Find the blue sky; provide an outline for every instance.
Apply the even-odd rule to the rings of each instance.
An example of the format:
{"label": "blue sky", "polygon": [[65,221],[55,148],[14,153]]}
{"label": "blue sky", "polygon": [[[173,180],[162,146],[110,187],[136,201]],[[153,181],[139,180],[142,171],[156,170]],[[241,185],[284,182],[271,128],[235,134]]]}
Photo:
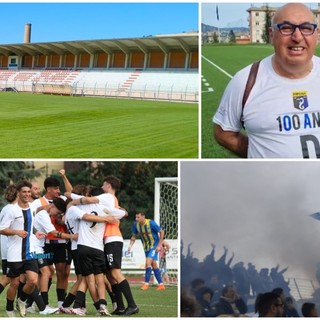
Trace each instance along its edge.
{"label": "blue sky", "polygon": [[151,35],[177,33],[191,31],[198,31],[198,3],[84,3],[0,3],[0,11],[1,15],[0,22],[0,44],[12,44],[23,43],[25,23],[32,23],[32,31],[31,42],[42,42],[63,41],[141,37]]}
{"label": "blue sky", "polygon": [[[248,3],[212,3],[202,3],[201,8],[201,22],[205,24],[222,28],[225,27],[248,27],[248,23],[247,18],[248,18],[248,14],[246,10],[250,8],[251,5],[258,7],[267,4],[265,3],[252,2]],[[270,6],[279,7],[285,3],[268,2],[268,5]],[[318,3],[306,3],[311,9],[317,8]],[[217,21],[216,10],[216,5],[218,5],[219,21]]]}

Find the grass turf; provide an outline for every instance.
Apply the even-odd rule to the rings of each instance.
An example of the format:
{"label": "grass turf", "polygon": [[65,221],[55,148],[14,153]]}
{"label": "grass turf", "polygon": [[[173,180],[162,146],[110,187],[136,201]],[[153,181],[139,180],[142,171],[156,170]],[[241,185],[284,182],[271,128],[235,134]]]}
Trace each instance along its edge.
{"label": "grass turf", "polygon": [[[140,285],[131,285],[132,293],[136,303],[139,307],[139,313],[129,316],[132,317],[178,317],[177,296],[177,286],[166,286],[166,291],[157,291],[156,286],[152,286],[146,291],[140,290]],[[86,296],[87,317],[95,317],[97,312],[92,303],[89,293]],[[6,317],[5,307],[6,309],[6,290],[0,294],[0,317]],[[57,301],[55,291],[55,285],[52,285],[49,291],[49,304],[53,307],[57,307]],[[66,317],[73,318],[79,316],[76,316],[58,313],[58,314],[49,315],[45,317]],[[107,294],[107,307],[110,313],[112,310],[112,305],[110,299]],[[27,317],[43,317],[38,313],[32,314],[27,312]],[[113,317],[124,317],[122,316],[114,315]],[[18,311],[16,311],[16,316],[19,317]]]}
{"label": "grass turf", "polygon": [[[206,45],[202,46],[202,55],[208,60],[202,59],[202,75],[214,90],[209,92],[206,87],[202,84],[202,97],[201,120],[202,124],[201,139],[202,143],[201,148],[202,158],[232,158],[237,157],[230,152],[216,143],[213,138],[213,129],[212,118],[217,109],[226,86],[231,79],[231,78],[218,69],[209,62],[211,62],[217,65],[232,76],[239,70],[248,65],[273,53],[273,47],[270,45],[254,45]],[[316,55],[320,56],[320,47],[317,47]]]}
{"label": "grass turf", "polygon": [[2,123],[0,133],[3,142],[0,146],[1,158],[198,158],[198,111],[197,104],[116,99],[61,96],[6,93],[2,92],[0,96],[0,103]]}

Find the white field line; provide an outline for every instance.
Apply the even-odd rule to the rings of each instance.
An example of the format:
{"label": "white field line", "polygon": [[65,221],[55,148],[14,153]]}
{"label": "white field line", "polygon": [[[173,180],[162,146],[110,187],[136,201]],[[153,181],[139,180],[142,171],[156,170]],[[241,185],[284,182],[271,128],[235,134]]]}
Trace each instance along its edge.
{"label": "white field line", "polygon": [[202,54],[202,58],[212,65],[220,71],[229,77],[230,79],[234,77],[231,75],[223,69],[208,59],[204,56]]}

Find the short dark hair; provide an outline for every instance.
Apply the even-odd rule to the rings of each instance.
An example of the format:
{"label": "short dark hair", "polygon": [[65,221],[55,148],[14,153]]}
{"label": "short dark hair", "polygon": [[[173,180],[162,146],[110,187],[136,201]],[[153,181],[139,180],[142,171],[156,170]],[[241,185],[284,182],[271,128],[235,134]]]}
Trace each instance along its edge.
{"label": "short dark hair", "polygon": [[230,288],[234,288],[234,286],[235,285],[230,284],[226,285],[222,288],[221,292],[222,296],[226,296],[225,295],[229,290]]}
{"label": "short dark hair", "polygon": [[277,294],[273,292],[267,292],[259,296],[259,298],[256,304],[256,307],[259,314],[259,317],[262,317],[266,315],[269,311],[272,305],[278,303],[278,299],[280,298],[279,294]]}
{"label": "short dark hair", "polygon": [[213,298],[214,294],[213,290],[208,287],[204,287],[200,289],[199,293],[201,296],[202,298],[204,294],[209,293],[211,297],[211,299]]}
{"label": "short dark hair", "polygon": [[4,196],[7,202],[12,203],[17,197],[17,190],[16,186],[17,185],[11,184],[6,188]]}
{"label": "short dark hair", "polygon": [[54,204],[57,209],[63,213],[67,212],[66,211],[66,205],[65,201],[61,198],[55,198],[52,203]]}
{"label": "short dark hair", "polygon": [[195,279],[191,281],[191,287],[194,288],[201,285],[204,285],[205,283],[204,279],[200,278],[195,278]]}
{"label": "short dark hair", "polygon": [[275,287],[272,291],[272,292],[277,294],[280,295],[285,292],[284,291],[282,288],[278,287],[276,289]]}
{"label": "short dark hair", "polygon": [[143,212],[140,211],[136,213],[136,215],[140,214],[140,215],[145,217],[147,215]]}
{"label": "short dark hair", "polygon": [[86,196],[88,191],[88,187],[86,185],[82,184],[77,184],[79,185],[74,186],[72,190],[72,193],[74,193],[78,195],[81,195]]}
{"label": "short dark hair", "polygon": [[27,187],[31,189],[32,188],[32,184],[28,181],[26,180],[22,180],[24,181],[19,182],[16,186],[17,191],[20,191],[23,187]]}
{"label": "short dark hair", "polygon": [[47,177],[44,182],[44,188],[47,190],[48,187],[60,187],[60,182],[57,178],[53,177],[49,176],[51,177]]}
{"label": "short dark hair", "polygon": [[106,182],[110,184],[113,190],[114,189],[115,191],[119,191],[121,186],[121,182],[120,179],[112,175],[111,175],[104,177],[104,182]]}
{"label": "short dark hair", "polygon": [[90,196],[94,196],[92,197],[100,195],[104,193],[101,187],[92,187],[90,191]]}
{"label": "short dark hair", "polygon": [[307,302],[303,303],[303,304],[301,308],[302,315],[305,317],[310,317],[311,315],[311,311],[315,309],[315,304],[316,303]]}

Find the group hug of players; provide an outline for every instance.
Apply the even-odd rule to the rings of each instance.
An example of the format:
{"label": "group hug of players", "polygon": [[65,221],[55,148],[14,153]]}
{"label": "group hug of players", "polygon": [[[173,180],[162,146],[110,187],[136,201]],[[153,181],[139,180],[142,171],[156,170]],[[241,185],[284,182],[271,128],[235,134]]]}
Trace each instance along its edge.
{"label": "group hug of players", "polygon": [[[0,285],[0,293],[8,285],[6,304],[7,317],[15,317],[14,302],[16,300],[16,308],[23,318],[27,312],[35,312],[35,305],[38,309],[40,314],[45,315],[59,312],[83,316],[87,313],[86,304],[86,292],[89,292],[98,315],[108,316],[112,314],[123,315],[130,315],[138,313],[139,309],[134,300],[129,283],[121,271],[123,240],[120,229],[120,220],[127,215],[126,210],[120,207],[115,194],[120,188],[120,179],[111,175],[104,179],[102,187],[97,188],[89,186],[78,185],[73,188],[66,176],[64,170],[59,170],[66,190],[64,197],[60,193],[60,181],[53,177],[46,178],[44,182],[45,195],[40,196],[40,189],[35,182],[23,181],[7,187],[5,197],[8,203],[1,211],[0,228],[3,275]],[[136,234],[140,234],[146,255],[145,284],[140,288],[147,291],[152,270],[158,283],[157,290],[165,290],[160,271],[157,265],[158,254],[163,248],[164,231],[153,220],[147,219],[143,213],[137,213],[129,248],[131,250]],[[56,289],[58,308],[50,308],[48,293],[55,272],[56,278]],[[77,280],[67,294],[71,262],[72,260]],[[112,302],[112,313],[107,310],[106,291],[108,292]]]}

